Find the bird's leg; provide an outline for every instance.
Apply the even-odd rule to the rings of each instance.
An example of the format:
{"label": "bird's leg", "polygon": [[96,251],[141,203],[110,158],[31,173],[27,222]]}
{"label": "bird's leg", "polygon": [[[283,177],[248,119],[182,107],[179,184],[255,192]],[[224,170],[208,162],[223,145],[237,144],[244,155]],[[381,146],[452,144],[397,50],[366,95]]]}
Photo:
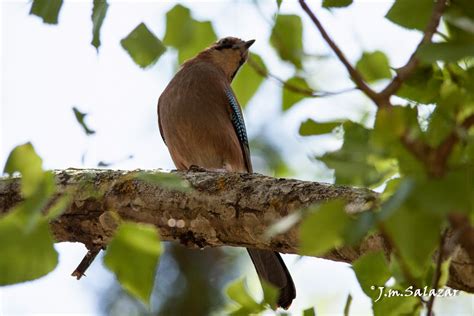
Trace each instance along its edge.
{"label": "bird's leg", "polygon": [[195,165],[191,165],[188,169],[188,171],[197,172],[218,172],[220,173],[227,172],[229,171],[225,168],[205,168]]}
{"label": "bird's leg", "polygon": [[196,165],[191,165],[188,169],[188,171],[197,172],[204,172],[208,171],[206,169]]}

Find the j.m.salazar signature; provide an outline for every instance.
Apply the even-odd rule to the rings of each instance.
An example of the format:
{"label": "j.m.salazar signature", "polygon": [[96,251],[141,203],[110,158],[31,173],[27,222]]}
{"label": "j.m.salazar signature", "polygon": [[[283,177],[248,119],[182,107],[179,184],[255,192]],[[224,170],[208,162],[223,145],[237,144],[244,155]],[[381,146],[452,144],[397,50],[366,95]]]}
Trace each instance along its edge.
{"label": "j.m.salazar signature", "polygon": [[431,296],[440,297],[448,297],[455,296],[459,295],[459,290],[449,288],[433,289],[428,289],[427,285],[423,289],[418,288],[416,289],[412,286],[410,286],[404,290],[400,290],[389,288],[386,289],[384,286],[371,286],[371,290],[377,290],[379,291],[377,299],[373,302],[377,302],[381,299],[387,297],[387,298],[394,297],[411,297],[409,296],[418,297],[433,297]]}

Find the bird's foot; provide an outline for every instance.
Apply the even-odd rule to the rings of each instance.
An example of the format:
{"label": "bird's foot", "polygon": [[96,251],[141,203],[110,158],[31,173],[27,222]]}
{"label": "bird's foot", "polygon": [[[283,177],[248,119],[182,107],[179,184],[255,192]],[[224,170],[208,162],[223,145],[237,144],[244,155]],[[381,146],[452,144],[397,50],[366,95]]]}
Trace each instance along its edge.
{"label": "bird's foot", "polygon": [[228,172],[226,169],[222,168],[205,168],[195,165],[191,165],[188,169],[188,171],[197,172],[217,172],[219,173]]}
{"label": "bird's foot", "polygon": [[191,165],[188,169],[188,171],[197,172],[204,172],[208,171],[206,169],[196,165]]}

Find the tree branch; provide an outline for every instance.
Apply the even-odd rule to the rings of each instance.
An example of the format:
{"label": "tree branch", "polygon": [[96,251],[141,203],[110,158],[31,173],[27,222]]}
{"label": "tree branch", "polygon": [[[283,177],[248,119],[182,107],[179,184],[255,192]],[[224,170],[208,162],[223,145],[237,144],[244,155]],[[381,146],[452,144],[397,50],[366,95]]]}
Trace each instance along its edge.
{"label": "tree branch", "polygon": [[415,51],[413,52],[408,61],[405,65],[397,70],[397,74],[390,84],[382,91],[380,93],[383,97],[388,98],[397,92],[401,86],[404,80],[406,80],[414,71],[419,62],[419,61],[416,55],[420,47],[424,44],[430,43],[434,34],[435,34],[441,18],[444,11],[446,7],[446,0],[438,0],[435,5],[429,22],[425,29],[423,36]]}
{"label": "tree branch", "polygon": [[387,107],[391,105],[384,99],[367,85],[361,75],[350,63],[347,59],[342,51],[337,45],[331,38],[324,28],[319,20],[311,10],[308,6],[304,0],[299,0],[299,2],[304,11],[306,12],[317,28],[323,38],[327,43],[339,59],[343,64],[349,73],[351,77],[359,89],[365,93],[378,107]]}
{"label": "tree branch", "polygon": [[[284,253],[298,253],[298,227],[294,227],[285,233],[269,239],[265,237],[265,231],[276,221],[300,209],[315,203],[337,198],[347,200],[349,213],[367,211],[377,204],[378,195],[370,190],[288,179],[277,179],[256,174],[218,173],[201,171],[176,173],[188,181],[195,190],[188,192],[180,192],[136,179],[139,171],[128,171],[67,169],[55,172],[59,194],[74,191],[73,202],[63,214],[50,224],[57,241],[82,242],[90,249],[97,249],[107,244],[116,226],[110,215],[115,212],[124,220],[153,224],[160,229],[161,239],[167,241],[175,241],[192,248],[223,246],[238,246],[272,250]],[[470,262],[469,255],[463,247],[457,247],[453,257],[449,285],[454,288],[474,293],[474,267]],[[320,257],[350,263],[368,251],[383,250],[388,256],[391,250],[386,241],[381,235],[374,234],[367,237],[357,246],[335,249]],[[20,178],[2,178],[0,182],[0,214],[4,214],[9,209],[21,201]],[[448,235],[448,240],[454,240]]]}
{"label": "tree branch", "polygon": [[84,276],[86,271],[90,265],[91,265],[95,258],[99,253],[102,248],[102,246],[98,246],[88,250],[87,254],[85,255],[83,259],[77,267],[72,273],[71,276],[76,277],[77,280],[79,280]]}
{"label": "tree branch", "polygon": [[266,70],[259,65],[250,57],[247,62],[259,75],[265,78],[270,78],[276,81],[281,84],[284,89],[309,97],[317,98],[318,97],[324,97],[337,95],[353,91],[357,89],[356,87],[346,89],[339,91],[332,92],[324,91],[316,92],[311,89],[302,88],[295,85],[291,84],[271,73]]}
{"label": "tree branch", "polygon": [[410,57],[408,62],[402,67],[397,70],[397,74],[395,77],[385,89],[379,93],[373,90],[366,84],[361,75],[350,63],[337,45],[328,34],[318,19],[308,6],[304,0],[299,0],[301,6],[311,19],[321,34],[323,38],[346,68],[347,70],[359,89],[365,93],[379,108],[391,106],[390,98],[401,86],[404,80],[408,78],[412,74],[419,62],[418,58],[416,56],[418,49],[424,44],[431,42],[433,36],[436,32],[441,18],[446,6],[446,0],[438,0],[434,7],[432,15],[421,40],[416,49]]}
{"label": "tree branch", "polygon": [[460,126],[455,128],[445,139],[438,147],[434,149],[432,155],[434,172],[439,175],[442,175],[445,171],[449,156],[451,153],[454,147],[462,138],[462,136],[467,135],[468,131],[474,124],[474,113],[465,119],[460,125]]}
{"label": "tree branch", "polygon": [[[443,232],[440,238],[436,263],[435,271],[433,277],[431,289],[433,289],[438,290],[442,272],[441,269],[442,263],[443,265],[443,260],[445,260],[444,255],[445,241],[446,237],[446,232]],[[433,309],[435,297],[435,295],[431,295],[429,299],[427,306],[427,316],[433,316]]]}
{"label": "tree branch", "polygon": [[474,124],[474,114],[473,114],[464,119],[462,123],[455,127],[453,131],[436,147],[431,147],[427,144],[417,139],[410,139],[406,133],[401,136],[401,141],[408,150],[419,160],[424,164],[428,173],[434,177],[440,177],[446,172],[449,157],[455,145],[462,140],[463,136],[467,135],[468,131]]}

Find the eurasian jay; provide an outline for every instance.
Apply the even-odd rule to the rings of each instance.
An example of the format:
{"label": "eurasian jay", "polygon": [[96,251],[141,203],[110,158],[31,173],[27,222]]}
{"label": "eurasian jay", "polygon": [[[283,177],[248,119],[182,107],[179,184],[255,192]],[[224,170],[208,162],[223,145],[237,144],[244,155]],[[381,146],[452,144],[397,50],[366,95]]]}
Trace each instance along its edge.
{"label": "eurasian jay", "polygon": [[[224,170],[230,172],[252,172],[252,167],[246,130],[240,106],[231,87],[231,83],[237,72],[247,59],[249,47],[253,44],[255,40],[245,41],[232,37],[227,37],[220,40],[184,63],[160,96],[158,103],[158,121],[161,135],[169,151],[175,166],[180,170],[188,170],[192,165],[213,170]],[[289,307],[296,295],[295,287],[292,278],[279,253],[271,251],[247,248],[248,252],[260,278],[272,284],[279,289],[279,296],[277,304],[285,309]]]}

